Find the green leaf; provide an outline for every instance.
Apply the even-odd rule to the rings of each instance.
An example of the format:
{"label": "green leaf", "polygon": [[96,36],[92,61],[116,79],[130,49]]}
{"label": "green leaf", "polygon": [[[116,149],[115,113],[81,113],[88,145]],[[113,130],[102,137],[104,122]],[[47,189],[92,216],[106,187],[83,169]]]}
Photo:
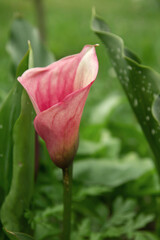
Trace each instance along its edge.
{"label": "green leaf", "polygon": [[[0,198],[0,205],[3,200],[5,195],[7,194],[9,189],[12,176],[12,161],[13,141],[12,136],[14,124],[20,113],[21,101],[22,88],[18,81],[16,81],[16,82],[12,89],[3,103],[0,108],[0,137],[1,135],[0,142],[0,193],[1,191]],[[17,70],[17,76],[22,74],[28,67],[29,54],[29,50],[20,63]]]}
{"label": "green leaf", "polygon": [[98,233],[92,232],[90,238],[90,240],[103,240],[104,239],[102,235],[102,233]]}
{"label": "green leaf", "polygon": [[[88,141],[90,140],[84,140],[82,139],[79,144],[78,153],[77,151],[77,156],[85,156],[89,155],[90,157],[93,156],[99,156],[103,157],[105,156],[109,158],[113,158],[117,157],[120,151],[120,146],[121,148],[120,141],[118,138],[113,138],[110,133],[109,131],[102,129],[100,138],[98,142]],[[96,128],[95,129],[96,131]]]}
{"label": "green leaf", "polygon": [[128,195],[133,196],[138,196],[155,195],[159,195],[160,193],[160,187],[158,175],[156,170],[155,169],[151,171],[149,171],[147,172],[135,181],[133,181],[127,184],[125,188],[125,191]]}
{"label": "green leaf", "polygon": [[119,225],[124,223],[128,221],[135,216],[136,212],[135,213],[136,206],[136,202],[134,200],[130,199],[128,199],[125,201],[120,197],[118,197],[115,201],[113,207],[113,214],[109,221],[105,224],[108,226],[115,225]]}
{"label": "green leaf", "polygon": [[91,223],[89,219],[84,219],[81,223],[80,225],[79,223],[78,230],[78,234],[82,237],[88,237],[90,235],[91,227]]}
{"label": "green leaf", "polygon": [[111,118],[109,119],[108,126],[114,137],[116,137],[121,143],[121,153],[127,153],[131,151],[134,151],[138,153],[141,157],[152,156],[150,149],[147,144],[146,140],[142,131],[134,116],[131,115],[131,110],[129,105],[126,101],[126,104],[124,104],[115,110],[115,112],[113,113]]}
{"label": "green leaf", "polygon": [[142,213],[136,218],[134,225],[134,228],[135,230],[140,229],[144,227],[149,223],[153,221],[155,217],[153,216],[155,215],[147,215],[147,216]]}
{"label": "green leaf", "polygon": [[133,237],[137,234],[137,230],[142,228],[146,226],[149,223],[153,221],[154,217],[153,215],[146,215],[142,213],[140,215],[136,216],[136,210],[137,206],[136,201],[132,199],[128,199],[124,200],[120,197],[118,197],[113,204],[113,212],[111,216],[107,220],[103,227],[103,235],[106,237],[122,237],[126,236],[126,239],[133,239]]}
{"label": "green leaf", "polygon": [[31,43],[32,49],[33,49],[34,57],[34,67],[42,67],[47,65],[54,61],[54,59],[53,54],[52,54],[48,51],[47,50],[42,43],[38,30],[39,29],[34,28],[26,21],[22,18],[21,19],[20,17],[15,19],[11,27],[10,39],[7,45],[7,49],[12,58],[15,68],[17,67],[20,61],[24,55],[28,48],[28,39]]}
{"label": "green leaf", "polygon": [[6,234],[10,240],[34,240],[33,237],[30,236],[24,233],[14,232],[9,231],[5,229],[4,230]]}
{"label": "green leaf", "polygon": [[[34,220],[35,231],[34,232],[35,239],[45,240],[46,239],[58,239],[55,237],[60,235],[61,230],[59,226],[60,221],[62,220],[63,210],[63,205],[56,205],[53,207],[48,207],[42,211],[37,212],[35,217]],[[53,223],[54,221],[54,225]]]}
{"label": "green leaf", "polygon": [[160,123],[160,96],[157,96],[154,101],[152,107],[152,113],[156,120]]}
{"label": "green leaf", "polygon": [[153,234],[148,232],[142,231],[144,232],[137,232],[135,235],[135,236],[134,240],[158,240],[159,238]]}
{"label": "green leaf", "polygon": [[96,106],[94,108],[90,117],[90,122],[93,124],[104,124],[104,123],[110,116],[114,110],[116,108],[121,105],[123,100],[122,97],[116,94],[112,94],[101,102]]}
{"label": "green leaf", "polygon": [[[24,212],[28,207],[32,196],[34,183],[34,130],[33,123],[34,113],[32,105],[28,96],[25,90],[23,90],[21,100],[21,110],[20,115],[16,122],[14,126],[13,133],[13,171],[12,180],[9,192],[2,206],[1,211],[1,218],[3,226],[11,231],[23,231],[25,228],[26,221],[24,217]],[[29,56],[29,60],[31,60],[31,56]],[[29,61],[28,66],[31,65]],[[31,47],[30,49],[30,55],[31,53]]]}
{"label": "green leaf", "polygon": [[86,197],[91,196],[95,197],[96,196],[100,196],[106,193],[106,192],[110,192],[111,190],[111,189],[105,186],[91,186],[89,187],[80,189],[76,195],[75,194],[74,199],[77,201],[81,201],[85,199]]}
{"label": "green leaf", "polygon": [[99,17],[94,15],[92,23],[92,29],[102,41],[107,49],[110,58],[114,68],[127,96],[132,108],[135,113],[144,133],[153,152],[155,156],[155,164],[160,176],[160,153],[159,149],[160,139],[160,131],[159,124],[154,118],[151,110],[153,102],[157,96],[160,92],[160,75],[156,72],[147,66],[141,65],[139,59],[129,50],[124,48],[124,44],[122,39],[116,35],[110,32],[106,23]]}
{"label": "green leaf", "polygon": [[120,237],[124,235],[124,227],[122,226],[114,227],[116,226],[112,226],[109,228],[108,229],[103,235],[104,237],[108,237],[112,239],[112,238],[116,238]]}
{"label": "green leaf", "polygon": [[101,185],[109,187],[116,187],[128,182],[129,181],[133,180],[138,178],[148,171],[152,169],[153,169],[153,165],[151,161],[146,159],[138,159],[137,155],[135,154],[131,154],[126,156],[124,160],[114,160],[110,161],[106,159],[85,159],[78,161],[74,163],[74,179],[81,182],[86,185]]}

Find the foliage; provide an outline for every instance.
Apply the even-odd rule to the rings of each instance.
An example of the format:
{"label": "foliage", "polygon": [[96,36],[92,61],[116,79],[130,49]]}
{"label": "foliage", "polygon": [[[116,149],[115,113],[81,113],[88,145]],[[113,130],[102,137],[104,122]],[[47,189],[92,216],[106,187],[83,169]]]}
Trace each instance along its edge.
{"label": "foliage", "polygon": [[4,230],[7,235],[8,236],[10,240],[32,240],[34,239],[30,236],[26,234],[14,232],[9,232],[11,231]]}
{"label": "foliage", "polygon": [[[28,231],[26,221],[24,217],[24,212],[29,205],[33,193],[34,179],[34,132],[33,123],[34,115],[33,108],[28,96],[24,90],[22,91],[20,84],[16,81],[10,93],[2,105],[0,112],[1,130],[2,134],[1,141],[1,172],[2,170],[1,179],[1,187],[2,191],[1,200],[2,205],[1,210],[1,220],[6,229],[16,232],[17,231]],[[25,51],[25,47],[21,49],[17,43],[18,35],[21,31],[16,32],[19,27],[25,32],[26,40],[32,35],[31,39],[37,41],[34,45],[36,48],[36,53],[44,55],[44,58],[40,57],[43,61],[41,65],[54,59],[47,57],[52,55],[45,52],[42,44],[38,38],[38,35],[34,38],[35,31],[21,19],[16,27],[13,26],[13,30],[10,41],[10,47],[13,43],[12,51],[13,49],[15,58],[17,55],[17,62],[22,54],[23,57],[23,51]],[[30,48],[17,68],[17,76],[21,75],[29,67],[33,67],[33,61],[40,58],[38,54],[33,60],[33,57],[31,47]],[[24,25],[28,26],[27,33]],[[28,42],[23,39],[23,43]],[[14,60],[15,65],[18,64]],[[16,204],[20,201],[19,205]],[[15,26],[17,23],[15,20]]]}
{"label": "foliage", "polygon": [[[101,91],[93,89],[91,99],[88,103],[88,109],[84,116],[80,130],[80,143],[74,166],[72,218],[72,239],[85,240],[125,239],[130,240],[156,240],[160,238],[156,231],[157,217],[159,213],[157,202],[160,192],[160,186],[157,173],[152,161],[153,157],[141,130],[135,118],[132,114],[126,99],[120,91],[110,92],[108,96],[104,83],[104,79],[99,79],[105,75],[101,73],[96,85],[101,85]],[[21,218],[18,229],[10,223],[4,231],[6,235],[0,232],[0,239],[28,240],[32,239],[43,240],[60,239],[60,231],[62,223],[62,179],[61,172],[55,168],[47,153],[44,142],[40,139],[40,166],[33,193],[33,178],[32,165],[30,173],[32,176],[30,188],[28,179],[27,168],[24,174],[18,159],[23,160],[18,147],[26,143],[25,138],[26,134],[34,134],[29,131],[31,124],[32,112],[29,104],[24,110],[23,103],[28,100],[24,93],[21,106],[22,90],[15,80],[11,84],[13,88],[1,106],[0,113],[0,129],[1,133],[0,146],[0,205],[4,204],[1,213],[1,223],[8,214],[11,205],[14,217],[13,224]],[[100,35],[108,36],[110,44],[117,48],[116,44],[120,44],[120,59],[115,59],[115,55],[111,53],[111,58],[113,57],[117,64],[124,64],[124,71],[127,67],[127,74],[123,73],[124,77],[136,82],[137,90],[133,92],[138,96],[132,99],[129,95],[133,90],[134,84],[123,82],[133,108],[136,114],[141,115],[140,122],[145,118],[145,122],[151,124],[142,126],[150,143],[153,150],[157,149],[159,131],[158,126],[159,115],[158,111],[159,98],[151,93],[149,98],[142,89],[140,75],[146,74],[147,88],[159,95],[156,79],[160,77],[149,68],[139,64],[138,57],[124,55],[130,51],[123,53],[120,38],[108,32],[108,28],[102,20],[96,18],[94,24],[94,30]],[[33,50],[35,66],[45,66],[53,60],[53,54],[47,51],[39,38],[37,30],[21,18],[17,18],[11,28],[10,38],[7,49],[12,58],[14,67],[12,74],[16,72],[16,68],[27,49],[27,42],[30,37]],[[21,74],[28,67],[28,53],[19,65],[17,76]],[[107,70],[112,82],[116,81],[114,70],[112,68]],[[21,199],[25,198],[26,203],[21,207],[18,201],[20,194],[24,195]],[[145,106],[141,96],[153,111],[146,114]],[[129,65],[142,73],[130,74]],[[57,56],[66,55],[63,50],[56,48]],[[17,195],[10,199],[10,193],[16,192],[17,187],[21,187]],[[28,196],[24,194],[22,186],[27,185]],[[27,118],[25,114],[29,107],[31,115]],[[29,157],[28,153],[30,146],[25,149],[25,155]],[[102,65],[107,65],[104,57]],[[33,145],[33,141],[27,141],[29,145]],[[99,33],[99,28],[103,28],[103,32]],[[5,96],[2,91],[1,101]],[[156,126],[156,134],[152,131]],[[146,120],[149,113],[150,121]],[[97,50],[103,55],[103,50]],[[107,85],[112,89],[112,84]],[[152,80],[152,86],[148,85]],[[13,185],[12,179],[16,179]],[[24,233],[16,233],[22,230]],[[26,125],[26,120],[30,125]],[[18,128],[23,129],[21,132]]]}
{"label": "foliage", "polygon": [[[12,179],[10,188],[9,192],[6,197],[1,209],[1,219],[4,227],[12,231],[20,231],[22,228],[23,217],[25,209],[27,208],[30,202],[33,193],[34,179],[34,129],[32,124],[34,117],[33,108],[28,96],[26,92],[23,89],[21,99],[21,111],[19,116],[14,125],[13,130],[13,168]],[[22,68],[23,66],[23,61],[29,60],[27,64],[30,68],[32,65],[32,51],[30,46],[28,53],[29,57],[24,59],[22,62]],[[21,202],[17,205],[18,200]],[[21,68],[19,65],[19,69]],[[20,184],[23,183],[23,185]]]}
{"label": "foliage", "polygon": [[30,24],[21,17],[17,17],[14,21],[11,27],[10,37],[8,42],[7,45],[7,50],[9,53],[12,59],[15,68],[17,68],[26,51],[27,51],[27,44],[28,40],[30,41],[33,51],[34,57],[33,55],[34,61],[34,67],[41,67],[49,64],[54,61],[54,59],[53,54],[52,54],[48,51],[46,49],[42,43],[41,39],[40,38],[39,33],[37,28],[33,28]]}
{"label": "foliage", "polygon": [[125,91],[132,108],[135,113],[138,120],[143,130],[149,144],[155,156],[155,162],[157,170],[160,175],[160,170],[159,155],[160,153],[158,149],[159,145],[160,135],[159,124],[155,119],[152,113],[152,106],[155,99],[158,95],[160,91],[159,84],[160,79],[160,75],[156,72],[150,68],[141,64],[137,56],[128,49],[124,47],[123,40],[119,37],[111,33],[106,23],[100,18],[96,16],[93,16],[92,29],[104,43],[109,53],[113,66],[122,85]]}

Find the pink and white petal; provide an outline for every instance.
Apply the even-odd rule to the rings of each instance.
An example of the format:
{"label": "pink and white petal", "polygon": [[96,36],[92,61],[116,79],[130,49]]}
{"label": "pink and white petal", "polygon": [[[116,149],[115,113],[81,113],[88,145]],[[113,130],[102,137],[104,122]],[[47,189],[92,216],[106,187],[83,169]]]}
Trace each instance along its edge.
{"label": "pink and white petal", "polygon": [[47,110],[38,114],[35,119],[34,124],[35,128],[37,132],[42,138],[45,142],[51,158],[52,160],[58,167],[63,168],[67,167],[71,161],[72,161],[77,150],[78,145],[78,141],[79,127],[82,114],[85,103],[92,83],[86,87],[67,96],[64,101],[60,103],[55,105]]}
{"label": "pink and white petal", "polygon": [[87,50],[80,62],[78,67],[77,70],[74,82],[74,90],[77,90],[85,87],[91,83],[96,77],[98,72],[98,68],[99,66],[97,57],[96,53],[95,48],[94,46],[88,46]]}
{"label": "pink and white petal", "polygon": [[[37,113],[45,110],[49,108],[55,104],[61,101],[69,94],[78,89],[77,85],[75,89],[75,76],[77,76],[77,69],[79,66],[79,64],[83,58],[93,46],[87,45],[89,46],[85,46],[79,54],[73,55],[62,59],[44,68],[36,68],[30,69],[24,72],[22,76],[17,79],[21,83],[28,93]],[[79,69],[78,72],[82,72]]]}
{"label": "pink and white petal", "polygon": [[72,78],[74,78],[75,72],[74,74],[75,69],[73,67],[71,72],[68,71],[68,68],[75,63],[75,57],[71,57],[69,58],[63,59],[54,63],[47,67],[43,68],[34,68],[26,71],[22,76],[18,78],[18,80],[23,86],[26,90],[32,101],[36,105],[40,112],[45,110],[49,108],[55,104],[58,103],[62,96],[61,92],[71,93],[73,89],[72,85],[70,83],[67,87],[67,89],[65,89],[65,85],[63,83],[66,77],[72,84]]}

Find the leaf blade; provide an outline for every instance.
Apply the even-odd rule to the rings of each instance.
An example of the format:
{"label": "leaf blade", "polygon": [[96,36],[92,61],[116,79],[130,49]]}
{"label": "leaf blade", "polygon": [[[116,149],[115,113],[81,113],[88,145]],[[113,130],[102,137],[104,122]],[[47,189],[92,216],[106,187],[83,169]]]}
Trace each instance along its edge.
{"label": "leaf blade", "polygon": [[14,232],[8,231],[7,229],[3,229],[6,234],[9,238],[11,240],[34,240],[33,237],[30,236],[24,233]]}
{"label": "leaf blade", "polygon": [[109,56],[116,71],[117,75],[126,94],[133,110],[143,131],[155,157],[155,163],[157,170],[160,176],[160,153],[159,149],[160,137],[160,130],[158,122],[154,118],[151,110],[154,99],[159,94],[160,90],[160,83],[159,85],[160,78],[159,74],[149,67],[140,64],[139,58],[134,54],[130,51],[125,49],[123,41],[120,37],[110,32],[109,29],[105,23],[101,18],[97,16],[93,16],[92,25],[92,29],[101,40],[104,44],[108,51]]}
{"label": "leaf blade", "polygon": [[[26,208],[28,208],[31,198],[33,192],[34,180],[34,139],[35,130],[34,132],[33,122],[34,114],[32,105],[28,96],[25,90],[23,90],[21,100],[21,111],[19,117],[16,121],[13,130],[13,172],[11,185],[10,190],[2,206],[1,211],[1,219],[4,227],[12,231],[19,231],[23,230],[26,221],[24,217],[24,212]],[[29,47],[28,67],[32,62],[32,55],[31,47]],[[24,67],[22,63],[22,68]],[[19,202],[19,204],[16,203]]]}

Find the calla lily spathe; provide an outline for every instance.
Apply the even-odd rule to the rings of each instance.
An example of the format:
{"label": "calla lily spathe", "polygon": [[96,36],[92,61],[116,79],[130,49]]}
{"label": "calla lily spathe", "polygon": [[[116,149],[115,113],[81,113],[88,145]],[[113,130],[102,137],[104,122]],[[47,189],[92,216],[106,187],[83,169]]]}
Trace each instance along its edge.
{"label": "calla lily spathe", "polygon": [[26,90],[31,100],[37,115],[34,121],[34,125],[37,132],[45,142],[51,158],[52,160],[58,167],[63,168],[67,167],[72,161],[77,150],[78,144],[79,126],[83,110],[90,88],[96,78],[98,71],[98,62],[95,50],[95,46],[86,45],[79,54],[66,57],[43,68],[33,68],[25,71],[21,77],[18,77],[18,80]]}

